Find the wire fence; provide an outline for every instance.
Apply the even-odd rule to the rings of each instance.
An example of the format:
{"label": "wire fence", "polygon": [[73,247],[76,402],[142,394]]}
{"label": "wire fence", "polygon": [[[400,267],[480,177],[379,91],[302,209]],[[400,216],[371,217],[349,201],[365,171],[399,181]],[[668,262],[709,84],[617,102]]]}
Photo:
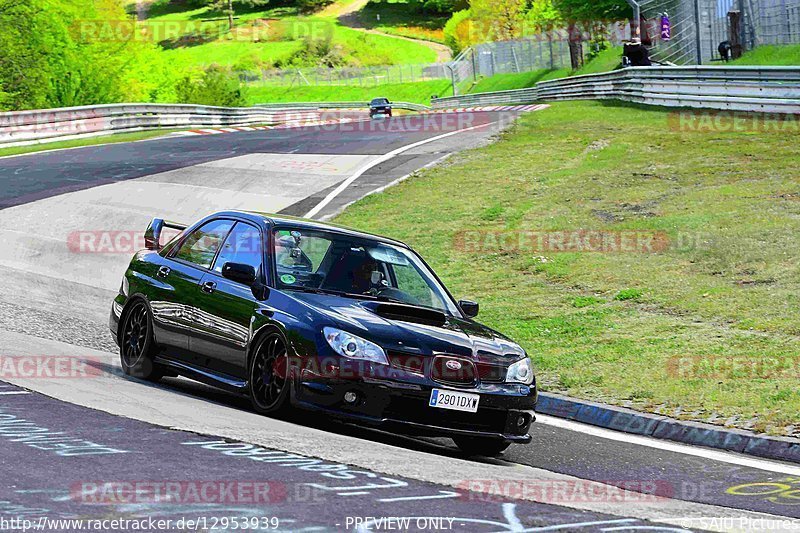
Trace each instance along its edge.
{"label": "wire fence", "polygon": [[559,38],[559,34],[554,32],[547,35],[526,39],[493,42],[476,45],[463,51],[449,64],[455,94],[460,94],[481,77],[489,77],[499,74],[524,73],[538,70],[557,69],[571,65],[568,44],[565,39]]}
{"label": "wire fence", "polygon": [[449,63],[333,68],[304,68],[239,72],[239,78],[250,86],[276,86],[287,87],[320,86],[377,87],[382,85],[441,80],[449,82],[459,92],[481,77],[488,77],[496,74],[528,72],[541,69],[557,69],[569,65],[568,44],[560,33],[511,41],[502,41],[479,44],[465,50]]}
{"label": "wire fence", "polygon": [[451,79],[446,63],[435,63],[433,64],[422,64],[358,67],[328,68],[306,68],[275,70],[265,70],[258,72],[239,72],[240,79],[250,85],[267,85],[289,87],[312,86],[331,86],[372,87],[381,85]]}
{"label": "wire fence", "polygon": [[656,34],[653,44],[652,55],[656,60],[680,65],[709,63],[723,60],[720,44],[727,43],[733,47],[740,46],[742,51],[750,50],[761,45],[800,44],[800,0],[642,0],[640,4],[643,18],[651,20],[659,19],[666,14],[670,19],[671,36],[667,41]]}

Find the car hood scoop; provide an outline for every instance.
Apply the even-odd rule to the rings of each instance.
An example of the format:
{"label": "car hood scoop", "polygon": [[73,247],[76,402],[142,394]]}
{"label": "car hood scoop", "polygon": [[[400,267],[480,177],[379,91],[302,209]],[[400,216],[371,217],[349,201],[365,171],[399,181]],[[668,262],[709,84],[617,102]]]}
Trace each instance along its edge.
{"label": "car hood scoop", "polygon": [[524,352],[520,346],[501,334],[474,321],[443,313],[429,308],[393,302],[345,298],[337,295],[287,291],[287,295],[295,301],[303,303],[312,314],[302,314],[302,320],[324,326],[335,325],[361,336],[390,350],[418,355],[447,354],[505,364],[512,362],[523,356]]}
{"label": "car hood scoop", "polygon": [[394,303],[372,302],[366,302],[361,305],[383,318],[390,320],[396,320],[406,322],[418,323],[431,326],[441,327],[445,325],[447,319],[445,314],[436,310],[401,304]]}

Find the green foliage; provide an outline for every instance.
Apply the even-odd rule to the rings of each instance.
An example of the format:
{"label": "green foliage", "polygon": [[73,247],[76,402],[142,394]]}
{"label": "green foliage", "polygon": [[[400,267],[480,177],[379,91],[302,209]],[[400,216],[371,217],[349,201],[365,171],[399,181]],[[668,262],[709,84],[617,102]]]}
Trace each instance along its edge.
{"label": "green foliage", "polygon": [[588,46],[588,52],[586,56],[586,61],[591,61],[595,59],[601,55],[605,50],[611,49],[611,44],[609,40],[604,36],[600,35],[595,37],[589,41]]}
{"label": "green foliage", "polygon": [[561,14],[566,21],[576,22],[616,21],[632,17],[631,6],[624,0],[553,0],[553,5]]}
{"label": "green foliage", "polygon": [[205,70],[200,79],[194,79],[190,76],[185,77],[177,84],[176,91],[178,100],[183,103],[231,107],[243,107],[247,105],[247,97],[245,89],[241,84],[238,78],[228,70],[222,67],[214,65]]}
{"label": "green foliage", "polygon": [[465,0],[423,0],[416,3],[420,6],[416,9],[424,13],[445,14],[450,14],[460,10],[467,9],[469,6],[469,2]]}
{"label": "green foliage", "polygon": [[555,0],[532,0],[530,8],[525,15],[525,23],[527,32],[534,33],[542,33],[563,26],[563,17],[554,4]]}
{"label": "green foliage", "polygon": [[9,110],[82,105],[117,102],[126,100],[139,101],[161,100],[172,98],[173,75],[154,44],[138,41],[134,37],[132,18],[126,14],[120,0],[27,0],[23,3],[16,0],[0,0],[0,24],[4,29],[0,38],[0,108]]}
{"label": "green foliage", "polygon": [[524,14],[526,10],[528,0],[471,0],[470,7],[475,25],[474,29],[479,32],[476,37],[478,42],[490,40],[506,40],[520,37]]}
{"label": "green foliage", "polygon": [[582,308],[592,306],[599,304],[604,301],[593,296],[579,296],[572,299],[572,306],[576,308]]}
{"label": "green foliage", "polygon": [[334,42],[332,32],[318,37],[307,36],[302,41],[302,47],[290,56],[288,60],[279,62],[276,66],[280,68],[295,67],[328,67],[332,68],[344,66],[348,63],[345,53],[344,45]]}
{"label": "green foliage", "polygon": [[455,12],[445,25],[444,30],[444,38],[445,44],[453,50],[454,54],[458,54],[461,50],[467,47],[471,44],[470,39],[471,11],[467,9]]}
{"label": "green foliage", "polygon": [[614,296],[614,300],[621,301],[632,300],[636,300],[640,299],[643,294],[641,290],[637,289],[622,289]]}
{"label": "green foliage", "polygon": [[46,101],[46,94],[41,88],[47,84],[47,59],[41,39],[47,20],[40,16],[35,2],[24,3],[13,0],[0,0],[0,24],[4,30],[0,34],[0,109],[22,109],[28,107],[42,107]]}
{"label": "green foliage", "polygon": [[316,11],[328,5],[333,3],[334,0],[297,0],[297,4],[300,11],[304,13],[308,13]]}

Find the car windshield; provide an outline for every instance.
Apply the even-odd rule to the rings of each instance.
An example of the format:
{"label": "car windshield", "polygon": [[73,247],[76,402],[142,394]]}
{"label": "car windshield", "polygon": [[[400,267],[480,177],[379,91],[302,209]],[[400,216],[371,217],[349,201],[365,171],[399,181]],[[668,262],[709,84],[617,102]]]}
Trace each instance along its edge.
{"label": "car windshield", "polygon": [[372,100],[371,104],[374,105],[384,105],[389,103],[388,99],[384,98],[377,98]]}
{"label": "car windshield", "polygon": [[457,314],[457,309],[452,300],[427,267],[416,254],[407,249],[373,240],[359,238],[331,231],[300,229],[277,229],[274,236],[274,253],[277,275],[276,285],[280,289],[339,294],[343,296],[394,302],[430,308],[449,314]]}

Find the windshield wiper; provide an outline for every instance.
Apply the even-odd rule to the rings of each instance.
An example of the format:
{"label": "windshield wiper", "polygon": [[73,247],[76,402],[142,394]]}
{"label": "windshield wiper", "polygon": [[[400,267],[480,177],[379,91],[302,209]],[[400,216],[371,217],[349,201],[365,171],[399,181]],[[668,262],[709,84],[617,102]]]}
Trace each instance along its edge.
{"label": "windshield wiper", "polygon": [[302,286],[296,286],[292,287],[285,287],[289,290],[295,290],[315,294],[325,294],[360,299],[374,299],[375,297],[370,295],[351,293],[330,289],[318,288]]}

